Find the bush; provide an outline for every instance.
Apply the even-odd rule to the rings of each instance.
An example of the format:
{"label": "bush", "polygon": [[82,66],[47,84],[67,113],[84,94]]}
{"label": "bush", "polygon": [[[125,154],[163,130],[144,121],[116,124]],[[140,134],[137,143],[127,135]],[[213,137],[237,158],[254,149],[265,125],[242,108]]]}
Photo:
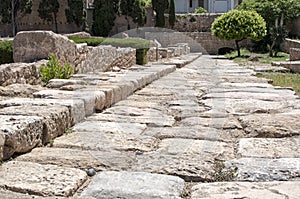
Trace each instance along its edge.
{"label": "bush", "polygon": [[196,14],[207,13],[209,12],[202,7],[197,8],[194,12]]}
{"label": "bush", "polygon": [[147,63],[146,58],[147,51],[149,50],[150,46],[150,42],[149,40],[130,38],[123,39],[117,38],[106,38],[86,37],[79,37],[73,36],[68,38],[72,40],[76,43],[88,43],[86,44],[90,46],[107,45],[111,45],[115,47],[128,47],[135,48],[136,50],[136,63],[142,65],[146,64]]}
{"label": "bush", "polygon": [[238,51],[238,56],[240,56],[240,51],[239,42],[247,38],[258,41],[262,39],[266,34],[266,22],[257,12],[253,11],[245,11],[233,10],[226,13],[215,19],[215,20],[212,24],[212,35],[220,39],[229,40],[234,40]]}
{"label": "bush", "polygon": [[0,64],[11,63],[13,62],[13,42],[11,41],[2,41],[4,42],[0,42]]}
{"label": "bush", "polygon": [[74,70],[74,67],[70,66],[68,63],[64,63],[63,67],[58,61],[55,55],[54,54],[50,54],[49,56],[49,60],[46,65],[42,65],[39,70],[41,74],[41,80],[46,83],[47,83],[52,79],[66,79],[70,78]]}

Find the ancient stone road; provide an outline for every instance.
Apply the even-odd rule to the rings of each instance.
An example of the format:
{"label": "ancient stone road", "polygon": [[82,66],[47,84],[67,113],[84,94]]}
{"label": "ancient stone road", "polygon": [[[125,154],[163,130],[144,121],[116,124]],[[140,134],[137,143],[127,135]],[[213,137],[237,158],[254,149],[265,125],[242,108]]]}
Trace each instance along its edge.
{"label": "ancient stone road", "polygon": [[[22,155],[11,161],[3,163],[0,169],[0,198],[32,198],[19,192],[44,196],[70,196],[76,191],[74,198],[195,198],[300,198],[300,101],[293,90],[273,87],[266,80],[254,77],[255,72],[225,59],[218,59],[204,55],[195,61],[181,68],[137,91],[129,97],[98,113],[93,114],[73,127],[72,131],[54,140],[53,147],[34,148],[30,153]],[[88,177],[85,171],[92,168],[97,171],[96,175]]]}

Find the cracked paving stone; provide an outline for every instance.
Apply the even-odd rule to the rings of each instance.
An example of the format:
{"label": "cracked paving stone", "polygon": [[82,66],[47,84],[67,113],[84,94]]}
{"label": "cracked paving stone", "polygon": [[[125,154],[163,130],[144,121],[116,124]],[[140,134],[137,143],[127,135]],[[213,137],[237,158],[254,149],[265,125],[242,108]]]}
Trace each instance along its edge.
{"label": "cracked paving stone", "polygon": [[191,194],[191,199],[223,199],[236,199],[240,198],[249,199],[259,199],[263,198],[282,199],[296,199],[300,198],[300,191],[299,189],[300,185],[300,181],[287,182],[281,181],[274,181],[272,182],[224,182],[208,183],[204,183],[198,184],[192,187]]}
{"label": "cracked paving stone", "polygon": [[244,130],[248,137],[271,138],[278,138],[296,136],[300,135],[299,128],[300,130],[300,125],[299,121],[300,117],[300,110],[296,110],[290,112],[275,114],[255,114],[239,117],[239,120]]}
{"label": "cracked paving stone", "polygon": [[233,146],[227,143],[223,142],[202,140],[180,139],[165,139],[160,143],[158,151],[143,153],[142,155],[138,155],[136,164],[132,168],[133,171],[144,171],[153,173],[159,173],[163,174],[180,176],[187,181],[208,181],[213,180],[213,168],[216,160],[226,160],[230,159],[234,157],[233,153]]}
{"label": "cracked paving stone", "polygon": [[129,169],[135,161],[135,152],[122,152],[113,150],[105,151],[86,150],[76,149],[59,148],[49,147],[44,147],[42,148],[37,148],[33,149],[31,153],[24,154],[16,158],[17,161],[21,161],[34,162],[42,164],[52,164],[60,166],[75,168],[84,169],[93,168],[98,171],[113,170],[117,171],[122,170]]}
{"label": "cracked paving stone", "polygon": [[148,199],[163,199],[172,198],[177,199],[181,198],[180,195],[184,188],[184,180],[178,177],[174,176],[141,172],[114,172],[110,171],[108,172],[102,172],[96,175],[86,189],[82,192],[81,196],[90,196],[98,198],[113,199],[117,198],[128,199],[141,199],[139,198]]}
{"label": "cracked paving stone", "polygon": [[296,180],[300,180],[300,167],[299,169],[300,162],[300,158],[280,158],[276,159],[260,158],[242,158],[238,159],[235,159],[225,162],[226,167],[232,169],[236,170],[235,177],[236,181],[251,181],[249,182],[258,181],[279,181]]}
{"label": "cracked paving stone", "polygon": [[108,122],[90,121],[86,121],[75,126],[72,133],[58,138],[55,140],[54,147],[78,148],[92,150],[105,150],[144,151],[150,151],[157,147],[158,141],[156,138],[144,135],[141,135],[146,128],[146,124],[124,123]]}
{"label": "cracked paving stone", "polygon": [[238,154],[242,157],[265,158],[300,158],[300,138],[246,138],[244,139],[239,140]]}
{"label": "cracked paving stone", "polygon": [[43,165],[35,163],[18,161],[11,161],[3,164],[0,168],[0,188],[5,188],[10,190],[19,192],[24,193],[28,193],[36,195],[45,196],[63,196],[65,197],[72,196],[79,187],[87,180],[87,176],[85,172],[79,169],[59,167],[54,165]]}

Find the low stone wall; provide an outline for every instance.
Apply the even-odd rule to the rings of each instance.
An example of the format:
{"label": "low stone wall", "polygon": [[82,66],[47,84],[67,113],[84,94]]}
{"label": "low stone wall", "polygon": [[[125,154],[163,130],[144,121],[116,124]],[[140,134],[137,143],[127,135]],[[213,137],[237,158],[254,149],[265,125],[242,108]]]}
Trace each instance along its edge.
{"label": "low stone wall", "polygon": [[171,46],[166,47],[168,48],[160,48],[152,47],[148,50],[147,55],[147,61],[150,62],[154,62],[160,59],[170,58],[188,54],[190,53],[190,47],[185,43],[178,43],[178,44]]}
{"label": "low stone wall", "polygon": [[81,73],[82,73],[98,71],[105,71],[112,70],[113,67],[116,67],[124,69],[124,68],[128,68],[136,63],[136,50],[132,48],[118,48],[110,46],[99,46],[97,47],[88,47],[87,50],[85,59],[79,64],[78,64],[76,68],[80,74]]}
{"label": "low stone wall", "polygon": [[58,58],[59,62],[63,63],[66,62],[74,66],[75,66],[75,71],[80,73],[87,72],[111,70],[112,67],[117,66],[121,68],[127,68],[135,64],[136,57],[135,56],[135,49],[127,48],[118,48],[110,46],[105,46],[89,47],[85,44],[76,44],[65,36],[59,35],[49,31],[29,31],[25,32],[19,32],[14,40],[14,62],[23,62],[27,63],[42,59],[47,59],[50,53],[54,53]]}
{"label": "low stone wall", "polygon": [[284,39],[286,40],[282,43],[281,48],[281,50],[286,53],[290,53],[290,48],[300,48],[300,41],[296,40],[288,39]]}
{"label": "low stone wall", "polygon": [[6,64],[0,65],[0,86],[6,86],[12,84],[20,83],[21,84],[37,84],[41,83],[39,72],[39,70],[40,66],[46,64],[47,62],[46,60],[42,60],[37,62],[31,63],[20,63]]}
{"label": "low stone wall", "polygon": [[[188,32],[184,33],[176,32],[146,32],[145,34],[145,38],[151,40],[157,39],[162,45],[162,47],[167,47],[170,45],[174,45],[178,43],[187,43],[190,48],[191,52],[201,52],[204,54],[218,54],[218,51],[223,48],[229,48],[236,49],[235,42],[233,41],[220,40],[213,36],[212,36],[210,32]],[[240,46],[243,47],[250,47],[254,44],[249,40],[245,40],[241,42],[240,41]]]}
{"label": "low stone wall", "polygon": [[300,48],[290,48],[290,61],[296,61],[300,60]]}
{"label": "low stone wall", "polygon": [[207,13],[203,14],[176,14],[176,21],[173,28],[168,24],[169,18],[168,20],[168,15],[166,15],[166,28],[172,29],[176,31],[183,32],[210,32],[212,22],[218,17],[221,16],[221,13]]}

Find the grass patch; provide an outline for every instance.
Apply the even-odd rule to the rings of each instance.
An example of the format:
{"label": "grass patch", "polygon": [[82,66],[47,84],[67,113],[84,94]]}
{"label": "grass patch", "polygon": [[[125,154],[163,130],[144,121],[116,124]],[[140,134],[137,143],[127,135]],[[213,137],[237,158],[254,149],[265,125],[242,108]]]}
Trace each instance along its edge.
{"label": "grass patch", "polygon": [[13,41],[4,41],[0,42],[0,64],[11,63],[13,63]]}
{"label": "grass patch", "polygon": [[248,50],[244,48],[242,48],[241,51],[241,57],[238,57],[237,55],[237,51],[234,51],[225,55],[226,58],[233,60],[238,63],[242,63],[249,62],[248,59],[249,57],[253,56],[257,56],[259,61],[257,62],[265,64],[270,64],[271,62],[280,61],[284,61],[289,59],[289,54],[281,52],[279,52],[277,57],[271,57],[270,58],[269,53],[257,53],[251,52]]}
{"label": "grass patch", "polygon": [[300,74],[292,73],[264,73],[262,74],[258,74],[257,77],[270,79],[273,81],[272,84],[272,85],[276,86],[287,87],[291,87],[300,97]]}
{"label": "grass patch", "polygon": [[111,45],[115,47],[124,47],[124,48],[128,47],[135,48],[136,50],[136,63],[142,65],[146,64],[146,59],[147,51],[149,50],[150,46],[150,41],[148,40],[133,38],[119,39],[121,38],[109,38],[89,37],[79,37],[73,36],[68,38],[72,40],[76,43],[87,43],[88,46],[108,45]]}

